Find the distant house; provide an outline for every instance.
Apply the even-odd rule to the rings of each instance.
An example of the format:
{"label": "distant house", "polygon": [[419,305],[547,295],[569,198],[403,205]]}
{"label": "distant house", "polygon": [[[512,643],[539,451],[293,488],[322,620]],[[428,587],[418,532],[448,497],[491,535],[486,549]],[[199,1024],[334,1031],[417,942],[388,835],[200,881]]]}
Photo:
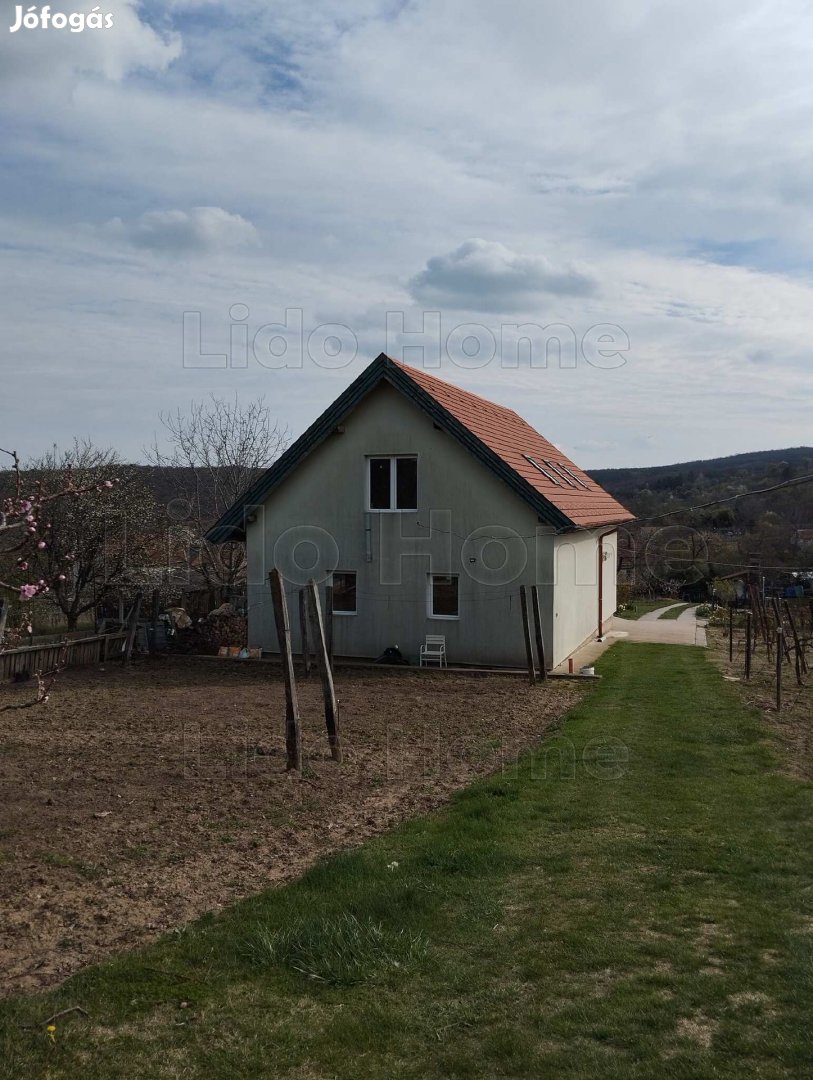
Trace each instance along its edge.
{"label": "distant house", "polygon": [[799,549],[803,551],[809,551],[813,550],[813,527],[797,528],[796,535],[796,542]]}
{"label": "distant house", "polygon": [[725,575],[721,575],[719,580],[730,583],[731,588],[734,590],[733,601],[739,604],[745,602],[748,598],[750,584],[760,588],[759,575],[756,570],[744,570]]}
{"label": "distant house", "polygon": [[633,519],[629,512],[515,412],[381,354],[210,530],[212,542],[246,541],[248,554],[248,643],[273,651],[278,649],[267,575],[276,565],[287,583],[296,645],[298,630],[296,592],[311,578],[334,587],[334,654],[373,659],[393,645],[414,662],[427,634],[444,634],[450,663],[516,666],[524,665],[525,651],[520,606],[520,585],[538,584],[548,666],[556,665],[605,628],[616,607],[616,527]]}

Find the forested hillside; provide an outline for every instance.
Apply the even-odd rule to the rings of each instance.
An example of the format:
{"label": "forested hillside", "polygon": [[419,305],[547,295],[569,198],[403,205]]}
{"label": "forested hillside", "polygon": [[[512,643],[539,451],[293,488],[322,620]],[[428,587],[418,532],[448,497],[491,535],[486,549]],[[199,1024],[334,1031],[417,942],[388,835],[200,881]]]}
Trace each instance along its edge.
{"label": "forested hillside", "polygon": [[[640,517],[661,513],[683,506],[688,507],[774,485],[813,473],[813,447],[798,447],[778,450],[763,451],[655,467],[592,470],[590,475]],[[741,527],[753,527],[766,512],[777,512],[788,524],[798,527],[813,526],[813,482],[730,502],[728,510],[711,508],[701,516],[702,520],[715,523],[736,521]]]}
{"label": "forested hillside", "polygon": [[780,590],[793,580],[809,589],[813,578],[806,573],[813,568],[813,481],[804,478],[813,476],[813,447],[797,447],[654,467],[596,470],[590,474],[637,515],[637,521],[625,538],[631,553],[627,558],[628,578],[635,588],[650,587],[659,592],[664,579],[683,588],[690,587],[699,595],[713,582],[757,565],[769,586]]}

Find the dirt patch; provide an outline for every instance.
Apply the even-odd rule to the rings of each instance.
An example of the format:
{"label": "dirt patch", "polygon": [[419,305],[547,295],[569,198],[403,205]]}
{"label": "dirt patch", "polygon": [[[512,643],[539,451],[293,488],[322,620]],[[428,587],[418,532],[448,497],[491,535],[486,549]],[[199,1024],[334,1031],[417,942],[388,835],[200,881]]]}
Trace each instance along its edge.
{"label": "dirt patch", "polygon": [[715,947],[720,944],[730,943],[732,939],[731,933],[713,922],[702,922],[695,928],[694,937],[694,946],[698,953],[710,966],[716,967],[722,963],[714,954]]}
{"label": "dirt patch", "polygon": [[[66,672],[46,707],[0,713],[0,900],[0,965],[5,993],[51,986],[92,961],[179,928],[196,916],[298,875],[324,854],[359,843],[404,818],[429,811],[477,776],[495,771],[538,742],[582,695],[583,686],[564,680],[531,689],[521,678],[412,672],[345,671],[336,676],[345,763],[332,763],[327,749],[318,679],[299,682],[306,764],[302,778],[285,773],[283,683],[274,665],[173,659],[132,668]],[[24,699],[27,688],[0,686],[0,704]]]}
{"label": "dirt patch", "polygon": [[705,1049],[710,1048],[718,1022],[698,1013],[692,1017],[679,1019],[676,1028],[676,1034],[680,1037],[695,1043]]}
{"label": "dirt patch", "polygon": [[741,991],[729,996],[729,1000],[734,1006],[749,1005],[765,1005],[769,1003],[771,999],[765,993],[757,991]]}

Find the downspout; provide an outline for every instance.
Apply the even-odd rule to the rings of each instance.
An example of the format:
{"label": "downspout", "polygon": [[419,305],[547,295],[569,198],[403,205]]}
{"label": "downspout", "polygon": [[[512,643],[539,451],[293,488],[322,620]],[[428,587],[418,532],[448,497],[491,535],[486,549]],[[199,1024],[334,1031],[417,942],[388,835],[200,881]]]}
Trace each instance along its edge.
{"label": "downspout", "polygon": [[599,535],[598,540],[598,614],[597,640],[602,641],[603,622],[603,540],[617,531],[617,526]]}
{"label": "downspout", "polygon": [[372,543],[371,513],[365,513],[364,518],[365,548],[365,562],[373,562]]}

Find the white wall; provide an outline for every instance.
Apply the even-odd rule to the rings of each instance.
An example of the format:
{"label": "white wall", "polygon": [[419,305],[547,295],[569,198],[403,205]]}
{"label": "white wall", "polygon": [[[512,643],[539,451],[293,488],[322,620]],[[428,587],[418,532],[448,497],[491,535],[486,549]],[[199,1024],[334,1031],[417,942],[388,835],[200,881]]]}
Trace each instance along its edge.
{"label": "white wall", "polygon": [[609,536],[605,536],[602,541],[603,559],[603,587],[602,610],[602,632],[609,629],[612,617],[617,607],[617,576],[618,554],[618,532],[612,532]]}
{"label": "white wall", "polygon": [[[555,579],[553,621],[554,665],[560,663],[575,651],[585,641],[597,635],[599,618],[598,607],[599,596],[598,579],[598,539],[606,529],[595,529],[570,532],[556,537],[554,553],[555,565]],[[616,607],[616,556],[617,538],[615,532],[603,538],[602,549],[606,556],[602,561],[602,620],[605,628]]]}

